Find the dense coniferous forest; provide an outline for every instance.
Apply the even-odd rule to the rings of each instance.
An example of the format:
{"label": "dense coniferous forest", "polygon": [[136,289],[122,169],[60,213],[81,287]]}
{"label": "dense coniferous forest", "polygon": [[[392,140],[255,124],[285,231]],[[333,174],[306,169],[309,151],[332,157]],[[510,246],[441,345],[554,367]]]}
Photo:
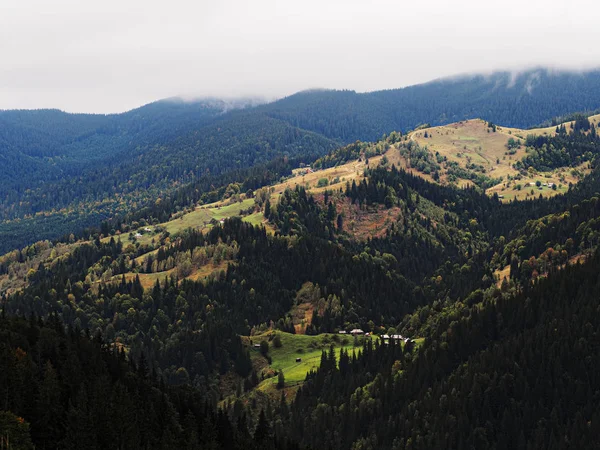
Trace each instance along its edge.
{"label": "dense coniferous forest", "polygon": [[[582,181],[551,197],[506,201],[471,182],[462,187],[390,162],[394,152],[420,150],[402,132],[435,110],[428,122],[439,123],[476,112],[489,119],[512,117],[504,123],[519,125],[539,123],[554,115],[598,107],[578,90],[569,98],[552,94],[553,83],[569,79],[575,87],[595,82],[596,73],[561,76],[532,71],[510,81],[508,74],[440,82],[390,92],[366,94],[331,91],[305,92],[268,105],[160,102],[120,116],[69,116],[57,111],[1,112],[6,159],[37,161],[3,187],[2,217],[14,219],[1,223],[0,302],[0,446],[17,449],[114,448],[415,450],[432,448],[487,449],[598,449],[600,384],[600,306],[597,293],[600,280],[600,173],[597,131],[584,114],[572,115],[573,128],[558,123],[555,134],[524,138],[527,151],[516,163],[523,172],[589,165]],[[350,163],[347,174],[320,178],[326,169],[339,170]],[[405,115],[413,95],[422,99],[412,116]],[[491,82],[507,87],[489,92]],[[104,156],[96,151],[110,141]]]}
{"label": "dense coniferous forest", "polygon": [[516,163],[516,167],[526,169],[530,167],[544,171],[566,166],[576,166],[584,162],[593,160],[598,149],[599,139],[594,124],[590,124],[588,117],[578,115],[572,123],[572,127],[569,131],[563,123],[556,128],[557,135],[552,137],[546,136],[528,136],[525,143],[528,149],[528,154],[523,160]]}
{"label": "dense coniferous forest", "polygon": [[[27,450],[36,448],[89,449],[147,449],[201,448],[230,449],[266,448],[276,445],[270,440],[269,428],[265,418],[261,422],[242,416],[233,423],[224,412],[215,410],[207,404],[206,398],[184,384],[166,386],[141,358],[137,364],[126,357],[124,352],[107,345],[100,336],[91,337],[77,328],[65,330],[63,323],[53,315],[46,320],[0,318],[0,359],[2,366],[0,377],[2,411],[0,413],[0,436],[4,447]],[[298,448],[283,441],[278,448]]]}
{"label": "dense coniferous forest", "polygon": [[349,360],[341,354],[339,367],[325,363],[316,373],[309,375],[292,406],[289,423],[290,431],[301,443],[334,448],[373,449],[481,448],[523,449],[562,448],[596,448],[599,437],[597,398],[599,391],[597,372],[598,362],[598,302],[596,292],[598,281],[598,256],[583,265],[567,269],[518,293],[507,294],[498,289],[481,302],[462,307],[458,312],[447,311],[418,352],[407,353],[396,346],[376,345],[366,347],[360,356]]}

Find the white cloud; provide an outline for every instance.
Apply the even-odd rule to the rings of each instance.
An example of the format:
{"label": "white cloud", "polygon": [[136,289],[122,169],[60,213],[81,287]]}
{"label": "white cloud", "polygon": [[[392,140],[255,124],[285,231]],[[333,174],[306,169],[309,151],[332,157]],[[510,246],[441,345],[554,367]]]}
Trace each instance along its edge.
{"label": "white cloud", "polygon": [[125,110],[156,99],[176,95],[236,96],[241,95],[282,96],[307,87],[347,88],[362,91],[399,87],[451,74],[547,64],[552,66],[589,67],[600,61],[600,28],[595,23],[600,7],[591,1],[576,1],[569,3],[507,0],[501,3],[494,2],[433,0],[426,2],[403,2],[387,0],[321,0],[285,1],[277,0],[169,1],[113,0],[95,1],[53,0],[1,0],[0,5],[0,108],[57,107],[72,111],[111,112]]}

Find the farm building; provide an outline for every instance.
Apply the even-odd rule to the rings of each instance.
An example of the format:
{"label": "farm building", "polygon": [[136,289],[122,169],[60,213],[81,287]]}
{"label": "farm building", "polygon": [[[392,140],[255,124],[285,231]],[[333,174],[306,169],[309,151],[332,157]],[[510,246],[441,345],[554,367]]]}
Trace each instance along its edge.
{"label": "farm building", "polygon": [[365,332],[361,329],[355,329],[351,330],[350,334],[355,335],[363,335],[364,333]]}

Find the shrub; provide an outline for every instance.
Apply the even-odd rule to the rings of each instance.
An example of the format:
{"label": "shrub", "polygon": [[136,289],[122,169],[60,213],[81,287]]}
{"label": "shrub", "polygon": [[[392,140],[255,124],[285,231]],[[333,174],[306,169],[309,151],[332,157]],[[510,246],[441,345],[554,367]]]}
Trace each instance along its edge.
{"label": "shrub", "polygon": [[327,178],[321,178],[318,180],[317,187],[323,187],[328,186],[329,183]]}

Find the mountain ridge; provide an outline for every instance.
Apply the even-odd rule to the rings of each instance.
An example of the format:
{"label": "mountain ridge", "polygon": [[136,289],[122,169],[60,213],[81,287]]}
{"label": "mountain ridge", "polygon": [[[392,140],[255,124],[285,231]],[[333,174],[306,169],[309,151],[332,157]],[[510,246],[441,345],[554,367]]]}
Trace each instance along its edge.
{"label": "mountain ridge", "polygon": [[[106,208],[101,216],[109,218],[132,210],[134,204],[150,201],[144,191],[158,188],[163,193],[169,193],[182,184],[189,183],[210,173],[216,175],[240,169],[241,164],[261,164],[278,157],[301,158],[307,164],[311,158],[323,156],[334,147],[357,141],[375,141],[394,131],[407,131],[423,124],[439,125],[477,117],[507,126],[526,128],[561,115],[600,108],[600,71],[596,70],[582,74],[542,71],[529,71],[515,78],[512,86],[509,72],[498,72],[494,75],[431,82],[399,89],[366,93],[350,91],[320,90],[305,91],[270,103],[227,111],[227,100],[195,102],[161,100],[119,115],[72,115],[54,110],[0,112],[0,176],[5,181],[0,188],[0,221],[14,221],[0,225],[0,231],[17,236],[8,249],[31,241],[29,225],[14,222],[38,215],[53,215],[59,210],[70,211],[90,205],[108,202],[119,207]],[[240,145],[233,152],[222,130],[228,130]],[[92,219],[77,219],[72,213],[73,223],[80,223],[80,229],[93,223]],[[531,79],[539,80],[534,90],[527,90]]]}

